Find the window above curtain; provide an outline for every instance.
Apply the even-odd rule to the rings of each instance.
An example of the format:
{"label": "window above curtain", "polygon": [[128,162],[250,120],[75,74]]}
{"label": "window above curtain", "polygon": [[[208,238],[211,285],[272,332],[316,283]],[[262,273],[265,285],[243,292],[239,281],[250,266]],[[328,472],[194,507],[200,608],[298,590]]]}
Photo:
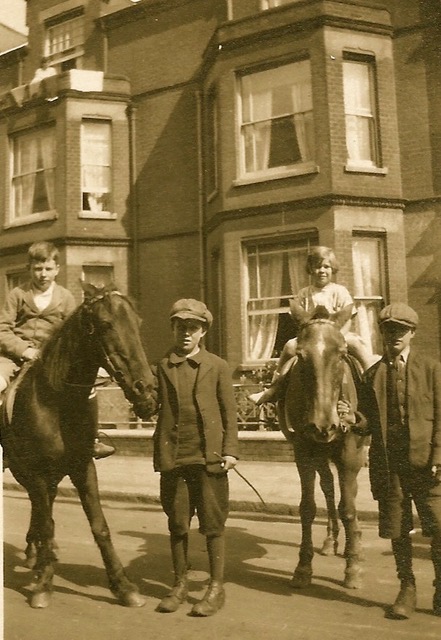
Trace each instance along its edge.
{"label": "window above curtain", "polygon": [[244,75],[239,78],[240,166],[240,177],[253,178],[277,176],[289,172],[294,175],[299,167],[311,166],[315,153],[313,123],[313,114],[310,60],[302,60],[289,64]]}
{"label": "window above curtain", "polygon": [[361,59],[355,58],[343,60],[343,82],[346,136],[347,156],[347,164],[351,167],[380,167],[380,144],[378,132],[377,103],[375,72],[375,59]]}
{"label": "window above curtain", "polygon": [[47,127],[16,135],[11,139],[12,159],[12,202],[10,222],[26,221],[35,217],[40,217],[46,213],[54,211],[55,207],[54,198],[54,183],[56,160],[55,127]]}

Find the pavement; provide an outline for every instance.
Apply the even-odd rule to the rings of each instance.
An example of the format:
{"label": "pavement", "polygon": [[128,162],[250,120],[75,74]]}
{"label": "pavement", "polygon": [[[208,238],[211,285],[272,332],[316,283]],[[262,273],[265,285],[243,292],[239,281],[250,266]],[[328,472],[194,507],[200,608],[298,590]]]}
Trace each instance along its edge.
{"label": "pavement", "polygon": [[[298,515],[298,508],[300,500],[300,483],[296,465],[290,462],[281,462],[239,461],[237,469],[255,488],[260,495],[261,499],[238,473],[233,470],[229,471],[230,489],[230,511],[257,512],[263,514],[288,515]],[[155,504],[159,504],[159,474],[154,472],[151,457],[138,457],[115,455],[96,462],[101,498],[105,500],[119,500]],[[363,467],[359,473],[357,504],[359,518],[363,520],[377,520],[377,504],[371,496],[367,467]],[[65,477],[61,482],[58,491],[58,495],[68,497],[75,496],[76,492],[69,478]],[[3,475],[3,487],[5,491],[23,489],[14,479],[8,468]],[[321,517],[327,513],[324,497],[317,481],[316,491],[317,515]],[[339,499],[338,483],[336,479],[336,498]]]}

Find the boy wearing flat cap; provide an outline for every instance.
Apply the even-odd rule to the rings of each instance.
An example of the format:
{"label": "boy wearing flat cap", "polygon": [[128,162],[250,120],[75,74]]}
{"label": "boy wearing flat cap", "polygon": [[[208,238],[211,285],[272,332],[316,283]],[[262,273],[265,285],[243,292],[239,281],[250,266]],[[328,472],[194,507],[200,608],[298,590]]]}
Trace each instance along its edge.
{"label": "boy wearing flat cap", "polygon": [[158,605],[157,611],[168,613],[176,611],[188,594],[187,561],[188,536],[191,518],[197,511],[200,533],[205,534],[209,561],[210,581],[203,599],[194,605],[191,613],[195,616],[211,616],[224,605],[225,595],[223,584],[224,560],[224,531],[228,510],[228,470],[235,466],[238,454],[237,415],[231,377],[227,363],[204,348],[202,341],[213,320],[212,315],[203,302],[192,299],[181,299],[174,304],[170,312],[171,326],[175,344],[158,365],[159,415],[154,437],[154,469],[161,473],[160,486],[161,504],[168,518],[172,560],[175,577],[174,586]]}
{"label": "boy wearing flat cap", "polygon": [[360,409],[366,417],[372,438],[369,457],[369,469],[372,492],[379,505],[379,536],[391,539],[398,577],[401,584],[399,593],[387,616],[396,619],[408,619],[416,607],[415,578],[412,567],[412,546],[410,534],[413,528],[412,517],[412,499],[417,510],[424,535],[431,536],[431,554],[435,572],[433,606],[434,614],[441,617],[441,363],[415,352],[411,346],[418,322],[418,314],[404,303],[395,303],[385,307],[380,314],[379,323],[385,346],[385,356],[365,373],[365,397],[361,400]]}

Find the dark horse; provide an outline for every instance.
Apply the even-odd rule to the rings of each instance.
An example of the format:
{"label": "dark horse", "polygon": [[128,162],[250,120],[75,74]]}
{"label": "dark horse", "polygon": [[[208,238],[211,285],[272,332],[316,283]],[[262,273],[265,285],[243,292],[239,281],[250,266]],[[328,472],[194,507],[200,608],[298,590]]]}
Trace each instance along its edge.
{"label": "dark horse", "polygon": [[[292,313],[299,326],[297,353],[297,360],[289,374],[284,398],[279,404],[279,417],[282,430],[286,438],[293,443],[295,459],[299,473],[301,485],[301,500],[299,509],[302,529],[302,537],[298,562],[291,583],[294,588],[302,588],[311,584],[313,554],[312,525],[316,515],[315,490],[316,473],[321,473],[333,462],[337,470],[341,496],[338,511],[344,527],[346,539],[344,554],[346,561],[344,585],[348,588],[359,588],[361,584],[361,533],[356,512],[357,476],[365,461],[365,438],[362,434],[365,419],[357,411],[357,390],[356,385],[359,381],[356,368],[347,355],[346,343],[339,329],[348,319],[351,309],[345,309],[331,318],[324,307],[317,307],[312,316],[296,305],[292,305]],[[338,415],[337,402],[343,399],[348,400],[352,408],[347,420]]]}
{"label": "dark horse", "polygon": [[15,395],[12,408],[10,398],[5,398],[2,422],[2,441],[11,472],[28,493],[31,503],[31,519],[27,539],[27,566],[35,569],[36,582],[30,601],[32,608],[43,608],[49,605],[56,557],[54,551],[54,524],[52,513],[58,485],[67,474],[76,488],[104,562],[111,590],[122,605],[138,607],[146,603],[135,586],[129,581],[113,546],[108,526],[100,503],[96,470],[92,456],[94,436],[92,424],[87,417],[88,398],[100,366],[104,367],[122,389],[139,417],[149,418],[156,409],[153,387],[154,379],[141,344],[138,318],[129,300],[117,291],[113,285],[99,288],[84,284],[85,300],[77,309],[55,332],[44,346],[38,359],[30,365],[25,365],[10,392]]}

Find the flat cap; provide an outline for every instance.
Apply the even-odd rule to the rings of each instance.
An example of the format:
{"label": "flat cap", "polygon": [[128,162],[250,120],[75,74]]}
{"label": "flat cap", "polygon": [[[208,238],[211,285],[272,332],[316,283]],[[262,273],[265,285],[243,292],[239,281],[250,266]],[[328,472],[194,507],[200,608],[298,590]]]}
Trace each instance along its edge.
{"label": "flat cap", "polygon": [[180,299],[174,303],[170,311],[170,319],[176,318],[187,319],[192,319],[204,322],[210,327],[214,318],[204,302],[194,299],[189,299]]}
{"label": "flat cap", "polygon": [[388,305],[380,311],[379,322],[380,325],[388,322],[392,322],[414,328],[418,325],[419,320],[418,315],[411,307],[404,303],[396,302]]}

